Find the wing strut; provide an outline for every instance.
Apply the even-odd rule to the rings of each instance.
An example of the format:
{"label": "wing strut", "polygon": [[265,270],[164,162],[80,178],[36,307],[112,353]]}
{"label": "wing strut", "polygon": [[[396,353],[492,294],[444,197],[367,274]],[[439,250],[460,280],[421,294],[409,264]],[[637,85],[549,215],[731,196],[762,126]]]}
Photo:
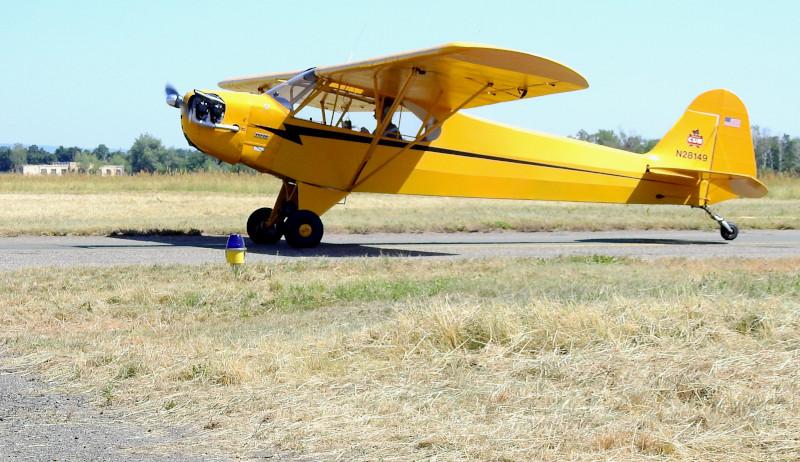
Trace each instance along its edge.
{"label": "wing strut", "polygon": [[[325,81],[323,82],[319,82],[311,95],[305,98],[299,106],[295,109],[290,112],[289,116],[294,117],[312,101],[320,94],[330,88],[331,82],[329,81]],[[324,114],[324,102],[322,108]]]}
{"label": "wing strut", "polygon": [[[418,133],[416,139],[404,146],[371,173],[363,178],[359,178],[377,142],[379,136],[376,136],[360,169],[350,186],[347,190],[351,191],[357,188],[371,177],[380,171],[393,161],[400,155],[407,151],[424,139],[428,134],[433,132],[440,127],[453,115],[466,106],[477,97],[484,93],[487,89],[492,87],[492,83],[487,83],[457,107],[442,117],[438,119],[435,124],[427,128],[424,133]],[[395,106],[400,99],[400,98],[395,100]],[[420,131],[424,128],[424,123]]]}
{"label": "wing strut", "polygon": [[[351,180],[347,189],[351,191],[356,184],[366,165],[369,161],[374,153],[379,141],[391,120],[391,116],[394,112],[408,91],[414,78],[418,75],[418,69],[413,68],[400,90],[394,98],[394,100],[387,114],[378,119],[378,127],[374,130],[373,138],[368,149],[365,154],[359,167]],[[382,111],[385,98],[379,98],[377,74],[374,78],[376,101],[376,115],[383,115]]]}

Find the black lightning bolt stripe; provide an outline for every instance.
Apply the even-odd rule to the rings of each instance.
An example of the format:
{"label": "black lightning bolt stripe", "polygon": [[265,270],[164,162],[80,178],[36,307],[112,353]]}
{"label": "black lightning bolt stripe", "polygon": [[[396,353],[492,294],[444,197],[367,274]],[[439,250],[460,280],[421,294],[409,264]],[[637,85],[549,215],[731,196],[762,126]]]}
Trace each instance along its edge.
{"label": "black lightning bolt stripe", "polygon": [[[630,179],[641,180],[641,177],[592,170],[533,161],[496,156],[416,144],[410,148],[412,150],[501,162],[587,173]],[[301,135],[311,137],[368,144],[372,141],[373,135],[362,134],[358,132],[344,132],[332,131],[310,127],[305,127],[289,124],[284,124],[285,129],[280,129],[259,125],[253,125],[261,129],[266,130],[289,141],[302,145]],[[409,142],[400,140],[380,139],[378,145],[401,148],[406,146]]]}

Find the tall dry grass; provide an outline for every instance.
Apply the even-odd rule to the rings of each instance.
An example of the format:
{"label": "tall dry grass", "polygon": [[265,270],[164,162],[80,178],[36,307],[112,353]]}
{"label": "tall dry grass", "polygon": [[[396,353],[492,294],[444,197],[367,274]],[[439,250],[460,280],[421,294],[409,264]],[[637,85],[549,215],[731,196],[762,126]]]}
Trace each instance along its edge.
{"label": "tall dry grass", "polygon": [[147,424],[189,425],[200,448],[243,457],[266,453],[277,458],[295,456],[321,460],[797,460],[800,454],[796,430],[800,424],[800,260],[665,260],[653,262],[593,257],[549,260],[521,259],[426,261],[404,259],[302,260],[278,265],[248,265],[236,278],[228,268],[172,266],[22,270],[0,274],[0,343],[5,352],[1,364],[33,370],[65,389],[88,394],[97,404]]}
{"label": "tall dry grass", "polygon": [[769,197],[773,199],[800,199],[800,178],[797,174],[783,173],[770,173],[761,176],[759,179],[769,187]]}
{"label": "tall dry grass", "polygon": [[[266,175],[226,174],[177,174],[173,175],[141,175],[118,178],[81,176],[47,177],[0,176],[0,199],[5,204],[0,210],[0,235],[27,234],[109,234],[115,232],[145,232],[152,230],[222,234],[243,232],[247,218],[252,211],[263,206],[272,206],[280,186],[278,181]],[[504,230],[540,231],[561,230],[665,229],[716,229],[717,225],[702,212],[679,206],[650,206],[472,199],[366,194],[355,194],[323,216],[327,232],[349,233],[438,231],[461,232]],[[765,177],[772,191],[766,199],[732,200],[716,206],[715,210],[744,229],[795,229],[800,227],[800,179],[786,176]]]}
{"label": "tall dry grass", "polygon": [[27,176],[15,174],[0,174],[0,193],[48,193],[65,194],[70,193],[83,194],[125,192],[154,192],[158,191],[235,193],[248,194],[277,194],[280,188],[280,181],[270,176],[241,173],[204,172],[186,173],[177,172],[168,174],[143,174],[119,176],[104,176],[77,174],[58,176]]}

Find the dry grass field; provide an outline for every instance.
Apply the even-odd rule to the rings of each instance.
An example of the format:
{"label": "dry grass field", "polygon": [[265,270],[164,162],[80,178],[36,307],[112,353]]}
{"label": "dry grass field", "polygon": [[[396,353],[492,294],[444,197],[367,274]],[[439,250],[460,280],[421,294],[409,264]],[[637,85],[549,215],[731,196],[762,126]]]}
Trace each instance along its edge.
{"label": "dry grass field", "polygon": [[[68,234],[109,234],[115,232],[139,233],[154,230],[216,234],[243,232],[247,218],[257,207],[272,206],[281,183],[265,175],[192,174],[188,175],[141,175],[118,178],[81,176],[51,177],[25,177],[14,175],[0,175],[0,235],[27,234],[63,235]],[[677,206],[654,206],[470,199],[368,194],[355,194],[323,216],[326,232],[347,233],[447,231],[466,232],[500,230],[543,231],[556,230],[667,229],[717,229],[717,225],[701,211]],[[717,205],[715,210],[744,229],[795,229],[800,227],[800,178],[771,176],[764,179],[771,190],[767,198],[752,200],[733,200]]]}
{"label": "dry grass field", "polygon": [[[279,264],[249,264],[237,275],[221,265],[42,268],[0,272],[0,365],[36,373],[57,388],[88,395],[94,403],[147,426],[189,426],[197,449],[246,459],[255,453],[281,460],[417,460],[462,461],[800,460],[800,260],[627,260],[599,255],[585,258],[441,260],[395,259],[299,259]],[[123,230],[138,232],[152,229],[214,233],[240,232],[251,209],[271,202],[279,185],[262,176],[178,175],[157,177],[40,179],[11,176],[0,177],[0,234],[102,234]],[[521,229],[715,228],[701,211],[678,208],[535,203],[357,195],[325,215],[327,229],[340,232]],[[725,202],[718,210],[743,227],[799,227],[800,180],[774,176],[766,180],[772,191],[766,200]]]}
{"label": "dry grass field", "polygon": [[302,260],[277,266],[249,265],[237,276],[223,267],[156,266],[31,270],[0,273],[0,347],[8,354],[3,365],[31,369],[57,386],[91,396],[95,402],[152,427],[160,425],[189,425],[200,449],[247,458],[250,454],[299,455],[315,460],[453,460],[519,461],[540,460],[798,460],[800,454],[800,260],[636,261],[597,257],[551,260],[512,259],[452,261],[402,259]]}

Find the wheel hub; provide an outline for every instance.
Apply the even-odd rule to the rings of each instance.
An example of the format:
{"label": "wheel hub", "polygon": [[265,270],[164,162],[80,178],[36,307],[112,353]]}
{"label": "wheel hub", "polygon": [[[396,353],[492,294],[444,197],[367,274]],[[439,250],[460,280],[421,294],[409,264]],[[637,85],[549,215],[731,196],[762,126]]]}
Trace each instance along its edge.
{"label": "wheel hub", "polygon": [[312,235],[313,230],[310,224],[303,224],[298,228],[298,233],[301,237],[306,238]]}

